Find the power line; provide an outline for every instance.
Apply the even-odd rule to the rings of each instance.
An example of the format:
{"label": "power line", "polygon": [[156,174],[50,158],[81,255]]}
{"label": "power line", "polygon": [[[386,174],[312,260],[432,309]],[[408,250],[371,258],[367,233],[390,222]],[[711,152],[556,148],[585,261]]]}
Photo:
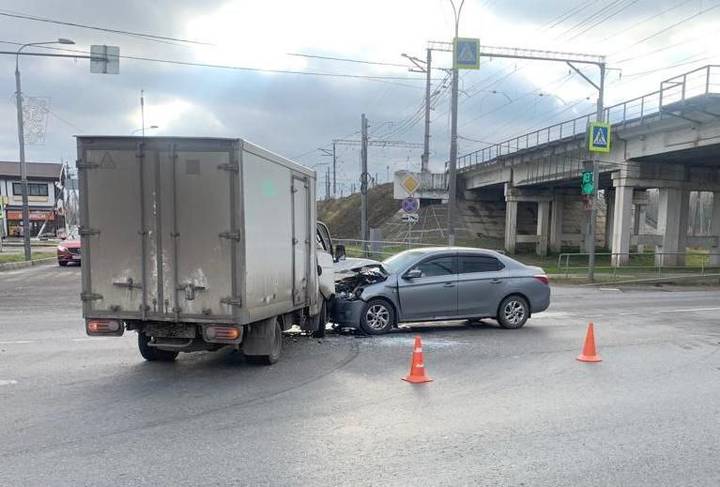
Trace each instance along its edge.
{"label": "power line", "polygon": [[32,15],[8,10],[0,10],[0,16],[15,18],[25,20],[55,24],[105,32],[142,38],[150,40],[165,41],[172,41],[198,45],[215,46],[212,43],[188,39],[152,34],[102,27],[42,17]]}
{"label": "power line", "polygon": [[[342,73],[333,73],[306,71],[300,71],[276,69],[261,68],[242,66],[215,64],[187,61],[145,57],[141,56],[121,55],[118,58],[138,61],[159,63],[193,67],[197,67],[243,71],[278,74],[286,74],[325,77],[330,77],[356,79],[377,80],[425,81],[425,78],[419,77],[383,76]],[[42,48],[89,55],[89,52],[74,49],[54,48],[47,46],[36,46]],[[0,43],[15,45],[23,45],[22,43],[11,41],[0,41]]]}
{"label": "power line", "polygon": [[[287,55],[292,56],[308,58],[342,62],[355,63],[369,65],[388,66],[393,67],[408,68],[407,64],[383,62],[362,60],[356,59],[337,57],[317,55],[302,53],[286,53]],[[442,68],[433,67],[432,69],[443,71],[445,70]]]}

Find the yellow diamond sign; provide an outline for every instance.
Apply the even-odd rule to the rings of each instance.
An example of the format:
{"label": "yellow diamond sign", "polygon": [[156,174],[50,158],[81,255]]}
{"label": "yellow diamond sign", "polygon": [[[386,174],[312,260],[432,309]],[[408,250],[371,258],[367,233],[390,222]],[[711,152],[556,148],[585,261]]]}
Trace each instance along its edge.
{"label": "yellow diamond sign", "polygon": [[410,194],[412,194],[417,190],[419,186],[419,181],[412,175],[407,175],[402,179],[401,183],[402,187]]}

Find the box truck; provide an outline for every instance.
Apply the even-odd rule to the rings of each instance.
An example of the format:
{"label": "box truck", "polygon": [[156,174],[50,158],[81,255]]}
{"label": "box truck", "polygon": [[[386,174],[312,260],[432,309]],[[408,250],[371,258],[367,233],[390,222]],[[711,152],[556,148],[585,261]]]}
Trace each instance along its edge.
{"label": "box truck", "polygon": [[139,351],[146,360],[171,361],[181,352],[219,349],[228,345],[241,349],[250,361],[271,364],[278,360],[282,347],[282,332],[295,325],[318,334],[324,333],[328,303],[334,292],[334,251],[327,227],[316,221],[316,172],[244,140],[219,138],[137,137],[82,136],[77,138],[80,193],[80,235],[82,243],[82,300],[86,331],[90,336],[121,336],[126,329],[137,331]]}

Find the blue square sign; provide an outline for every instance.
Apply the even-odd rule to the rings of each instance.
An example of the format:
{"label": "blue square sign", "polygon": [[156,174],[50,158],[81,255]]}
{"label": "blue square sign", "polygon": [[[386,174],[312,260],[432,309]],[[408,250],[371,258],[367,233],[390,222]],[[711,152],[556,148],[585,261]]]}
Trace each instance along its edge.
{"label": "blue square sign", "polygon": [[594,122],[590,124],[589,137],[589,151],[606,153],[610,152],[611,130],[610,124],[601,122]]}
{"label": "blue square sign", "polygon": [[479,69],[479,60],[480,56],[479,39],[473,38],[456,38],[454,44],[454,62],[453,64],[455,69]]}

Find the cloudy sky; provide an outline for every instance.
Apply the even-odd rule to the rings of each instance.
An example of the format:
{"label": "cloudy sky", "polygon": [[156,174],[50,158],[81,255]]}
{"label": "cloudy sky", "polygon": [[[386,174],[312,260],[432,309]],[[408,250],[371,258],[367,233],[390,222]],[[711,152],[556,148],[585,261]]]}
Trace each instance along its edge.
{"label": "cloudy sky", "polygon": [[[28,161],[75,160],[73,134],[125,135],[140,127],[139,90],[146,90],[146,125],[160,126],[148,133],[163,135],[243,137],[323,171],[328,160],[317,148],[328,147],[333,138],[357,139],[361,113],[367,113],[373,138],[422,142],[423,129],[420,111],[424,97],[424,75],[410,72],[402,53],[424,58],[427,41],[449,41],[452,37],[452,11],[449,0],[233,0],[19,1],[0,1],[1,50],[16,51],[18,43],[46,41],[62,37],[76,41],[76,46],[55,46],[70,50],[49,52],[86,53],[93,43],[119,46],[122,55],[146,60],[121,58],[120,75],[90,74],[87,60],[21,57],[24,94],[50,102],[43,141],[27,146]],[[577,0],[539,1],[466,0],[461,19],[460,36],[480,38],[482,44],[577,52],[606,55],[609,67],[607,101],[608,105],[658,90],[661,80],[720,60],[720,45],[717,41],[720,0]],[[462,71],[459,128],[461,154],[561,120],[593,112],[596,94],[588,84],[561,63],[483,58],[480,71]],[[0,111],[0,159],[17,160],[17,143],[14,100],[14,56],[0,56]],[[449,84],[442,69],[433,70],[433,98],[431,168],[439,170],[447,158],[449,126]],[[420,149],[370,148],[370,172],[384,182],[388,169],[419,168]],[[358,177],[358,150],[354,147],[339,147],[338,183],[346,195]],[[55,21],[158,36],[163,39],[109,32],[50,22]],[[450,55],[436,52],[433,63],[439,68],[449,67]],[[361,63],[296,56],[292,53],[368,61]],[[226,66],[222,68],[184,65],[157,60]],[[272,70],[317,74],[279,73]]]}

